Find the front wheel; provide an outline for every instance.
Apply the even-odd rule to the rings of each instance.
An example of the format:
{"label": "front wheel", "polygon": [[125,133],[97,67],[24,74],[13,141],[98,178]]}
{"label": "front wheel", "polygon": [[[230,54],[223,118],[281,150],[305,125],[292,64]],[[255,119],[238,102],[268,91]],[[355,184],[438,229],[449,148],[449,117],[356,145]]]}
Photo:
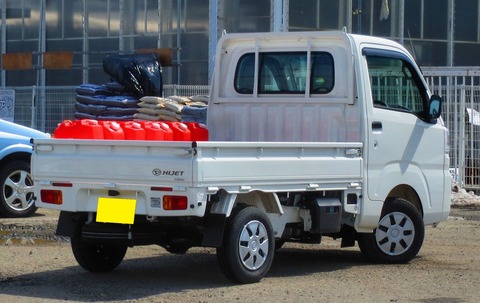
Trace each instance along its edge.
{"label": "front wheel", "polygon": [[235,282],[246,283],[252,283],[260,281],[267,273],[272,263],[275,247],[275,240],[273,234],[273,229],[267,216],[255,207],[249,206],[241,206],[231,217],[228,222],[224,240],[221,247],[217,249],[217,257],[222,270],[227,277]]}
{"label": "front wheel", "polygon": [[424,227],[423,220],[419,211],[410,203],[403,199],[397,198],[385,206],[377,228],[371,233],[359,234],[358,239],[358,243],[361,251],[371,262],[378,263],[407,263],[417,255],[423,243],[424,237]]}
{"label": "front wheel", "polygon": [[80,266],[85,269],[91,272],[106,272],[111,271],[117,267],[122,262],[127,250],[127,245],[106,245],[85,243],[80,237],[75,237],[71,239],[71,245],[74,256]]}

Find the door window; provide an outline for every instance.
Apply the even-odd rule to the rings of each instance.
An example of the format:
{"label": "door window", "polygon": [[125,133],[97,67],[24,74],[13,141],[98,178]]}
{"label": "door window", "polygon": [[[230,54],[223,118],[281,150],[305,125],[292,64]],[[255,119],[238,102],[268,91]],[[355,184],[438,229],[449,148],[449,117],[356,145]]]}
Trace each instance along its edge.
{"label": "door window", "polygon": [[425,89],[413,66],[407,61],[402,58],[383,56],[375,54],[370,56],[367,52],[366,58],[368,66],[374,107],[408,112],[420,115],[424,113],[427,102],[426,93]]}

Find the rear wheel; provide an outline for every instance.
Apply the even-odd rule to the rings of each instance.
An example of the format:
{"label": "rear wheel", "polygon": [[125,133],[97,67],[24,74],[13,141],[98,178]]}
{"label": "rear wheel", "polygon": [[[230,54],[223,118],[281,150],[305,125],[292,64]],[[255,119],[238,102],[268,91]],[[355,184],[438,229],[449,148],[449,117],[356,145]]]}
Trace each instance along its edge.
{"label": "rear wheel", "polygon": [[252,283],[260,281],[267,273],[272,263],[275,247],[275,240],[273,236],[273,230],[267,216],[255,207],[249,206],[242,206],[233,213],[228,222],[224,240],[221,247],[217,249],[217,257],[222,270],[227,277],[235,282],[246,283]]}
{"label": "rear wheel", "polygon": [[165,245],[164,247],[169,253],[176,254],[184,254],[189,250],[190,246],[179,244],[168,244],[170,245]]}
{"label": "rear wheel", "polygon": [[122,261],[126,253],[128,247],[125,245],[107,245],[86,243],[79,237],[71,238],[71,245],[74,256],[80,266],[89,271],[94,272],[106,272],[111,271],[117,267]]}
{"label": "rear wheel", "polygon": [[407,263],[417,255],[423,243],[424,237],[424,224],[420,212],[410,203],[403,199],[397,198],[385,206],[377,228],[372,233],[364,234],[359,234],[358,241],[359,246],[362,252],[371,262],[378,263]]}

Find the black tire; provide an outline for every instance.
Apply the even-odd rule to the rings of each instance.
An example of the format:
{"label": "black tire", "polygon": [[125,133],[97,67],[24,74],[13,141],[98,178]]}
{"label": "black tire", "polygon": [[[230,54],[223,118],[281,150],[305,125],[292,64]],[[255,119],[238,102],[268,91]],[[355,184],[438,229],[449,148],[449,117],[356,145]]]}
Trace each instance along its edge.
{"label": "black tire", "polygon": [[221,247],[217,248],[217,256],[220,266],[226,277],[235,282],[244,283],[254,283],[260,281],[268,272],[272,263],[275,249],[275,240],[273,234],[273,229],[267,216],[255,207],[251,206],[240,206],[230,217],[228,221],[223,242]]}
{"label": "black tire", "polygon": [[286,242],[286,240],[282,239],[276,239],[275,242],[275,251],[277,251],[283,247],[283,246]]}
{"label": "black tire", "polygon": [[185,245],[179,244],[171,244],[163,246],[169,253],[182,255],[186,253],[190,248],[190,247]]}
{"label": "black tire", "polygon": [[85,269],[91,272],[106,272],[114,270],[122,261],[126,253],[128,247],[125,245],[102,245],[85,243],[82,239],[78,237],[71,238],[71,245],[74,256],[80,266]]}
{"label": "black tire", "polygon": [[363,233],[358,235],[358,243],[361,251],[372,263],[385,263],[396,264],[407,263],[417,255],[423,243],[425,230],[422,217],[419,211],[410,203],[403,199],[397,198],[384,206],[378,227],[371,233]]}
{"label": "black tire", "polygon": [[30,165],[28,162],[20,160],[15,160],[1,167],[0,176],[1,195],[0,196],[0,215],[7,217],[25,217],[30,216],[36,212],[37,208],[35,205],[34,197],[33,180],[30,173]]}

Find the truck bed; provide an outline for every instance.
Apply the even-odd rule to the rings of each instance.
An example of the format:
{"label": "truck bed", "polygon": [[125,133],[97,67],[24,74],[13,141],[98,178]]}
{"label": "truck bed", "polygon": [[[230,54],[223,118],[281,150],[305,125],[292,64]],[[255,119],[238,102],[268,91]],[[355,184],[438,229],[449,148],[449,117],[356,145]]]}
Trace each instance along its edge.
{"label": "truck bed", "polygon": [[[98,197],[111,195],[113,189],[117,197],[137,199],[136,214],[144,214],[154,216],[204,216],[207,195],[216,193],[219,189],[234,193],[248,192],[257,190],[268,191],[294,191],[338,189],[347,188],[353,184],[360,187],[362,172],[361,143],[261,142],[182,142],[148,141],[84,140],[40,139],[34,141],[34,151],[32,159],[32,173],[36,186],[36,196],[40,198],[42,189],[52,189],[59,186],[63,188],[63,205],[46,204],[37,198],[37,206],[68,211],[96,211]],[[188,195],[190,201],[200,202],[184,211],[163,211],[156,203],[157,199],[161,198],[165,191],[174,194]]]}

